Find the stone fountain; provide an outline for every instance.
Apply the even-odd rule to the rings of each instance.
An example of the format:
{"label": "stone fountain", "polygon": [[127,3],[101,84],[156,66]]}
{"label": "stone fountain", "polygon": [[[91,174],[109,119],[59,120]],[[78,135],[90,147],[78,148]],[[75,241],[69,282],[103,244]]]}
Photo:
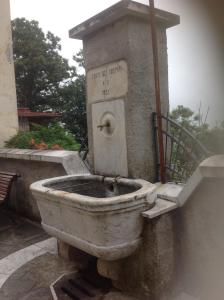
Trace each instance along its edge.
{"label": "stone fountain", "polygon": [[[148,224],[142,217],[142,212],[152,209],[154,205],[156,185],[151,183],[156,181],[156,166],[155,149],[152,125],[155,108],[155,98],[152,48],[148,6],[131,1],[123,0],[76,27],[70,30],[70,37],[83,40],[85,64],[87,79],[87,108],[89,151],[89,161],[92,174],[68,176],[46,180],[32,184],[31,189],[37,201],[41,214],[43,227],[49,234],[70,245],[80,249],[98,258],[98,271],[103,275],[112,279],[115,286],[121,289],[139,290],[145,295],[148,285],[155,284],[155,278],[161,270],[157,260],[163,258],[154,253],[162,246],[158,241],[157,231],[162,228],[164,232],[161,236],[168,236],[171,232],[165,218],[158,222]],[[179,23],[179,16],[160,10],[156,10],[156,14],[161,82],[162,113],[166,115],[169,109],[167,48],[166,29]],[[167,285],[170,277],[166,269],[163,276],[163,286],[152,288],[148,295],[152,297]],[[153,273],[149,273],[151,265],[154,264]],[[143,286],[147,278],[147,284]]]}

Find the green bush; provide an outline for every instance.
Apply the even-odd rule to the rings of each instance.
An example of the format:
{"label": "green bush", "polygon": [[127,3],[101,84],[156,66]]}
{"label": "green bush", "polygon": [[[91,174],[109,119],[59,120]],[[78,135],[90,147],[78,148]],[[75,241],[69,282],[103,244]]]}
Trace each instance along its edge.
{"label": "green bush", "polygon": [[9,140],[10,141],[5,142],[5,147],[10,148],[29,149],[33,149],[48,150],[46,149],[61,150],[61,149],[68,150],[77,151],[80,146],[76,141],[73,136],[69,133],[59,124],[55,123],[47,127],[38,125],[33,125],[30,132],[20,132]]}

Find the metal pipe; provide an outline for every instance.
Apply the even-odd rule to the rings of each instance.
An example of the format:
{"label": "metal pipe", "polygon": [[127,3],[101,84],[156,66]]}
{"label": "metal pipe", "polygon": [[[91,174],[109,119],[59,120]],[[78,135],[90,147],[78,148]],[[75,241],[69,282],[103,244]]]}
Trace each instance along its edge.
{"label": "metal pipe", "polygon": [[166,172],[164,154],[163,136],[162,127],[161,103],[160,86],[159,62],[158,52],[157,33],[156,28],[155,11],[154,0],[149,0],[149,6],[150,4],[149,11],[150,15],[151,31],[152,40],[153,56],[154,71],[155,85],[156,107],[157,118],[158,134],[159,153],[160,169],[160,180],[162,184],[166,183]]}

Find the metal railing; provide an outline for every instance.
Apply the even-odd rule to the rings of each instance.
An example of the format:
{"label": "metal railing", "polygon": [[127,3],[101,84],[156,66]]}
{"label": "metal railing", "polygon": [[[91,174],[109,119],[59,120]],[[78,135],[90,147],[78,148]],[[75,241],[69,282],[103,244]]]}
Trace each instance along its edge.
{"label": "metal railing", "polygon": [[[166,175],[166,182],[171,182],[182,183],[186,182],[196,169],[203,160],[208,157],[210,153],[204,146],[193,134],[173,120],[168,117],[162,116],[162,128],[163,138],[164,152],[164,156]],[[160,181],[160,169],[159,152],[157,115],[158,114],[154,113],[153,119],[155,134],[155,138],[157,162],[157,180]]]}

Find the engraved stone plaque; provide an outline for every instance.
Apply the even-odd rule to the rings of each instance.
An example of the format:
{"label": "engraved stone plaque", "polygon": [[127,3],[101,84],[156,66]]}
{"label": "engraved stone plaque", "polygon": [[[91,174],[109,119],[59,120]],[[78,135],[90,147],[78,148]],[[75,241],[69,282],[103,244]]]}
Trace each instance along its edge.
{"label": "engraved stone plaque", "polygon": [[91,103],[102,100],[106,100],[118,98],[127,94],[128,88],[128,78],[127,63],[124,61],[119,61],[114,63],[108,64],[98,68],[91,70],[87,73],[87,94],[88,102]]}

